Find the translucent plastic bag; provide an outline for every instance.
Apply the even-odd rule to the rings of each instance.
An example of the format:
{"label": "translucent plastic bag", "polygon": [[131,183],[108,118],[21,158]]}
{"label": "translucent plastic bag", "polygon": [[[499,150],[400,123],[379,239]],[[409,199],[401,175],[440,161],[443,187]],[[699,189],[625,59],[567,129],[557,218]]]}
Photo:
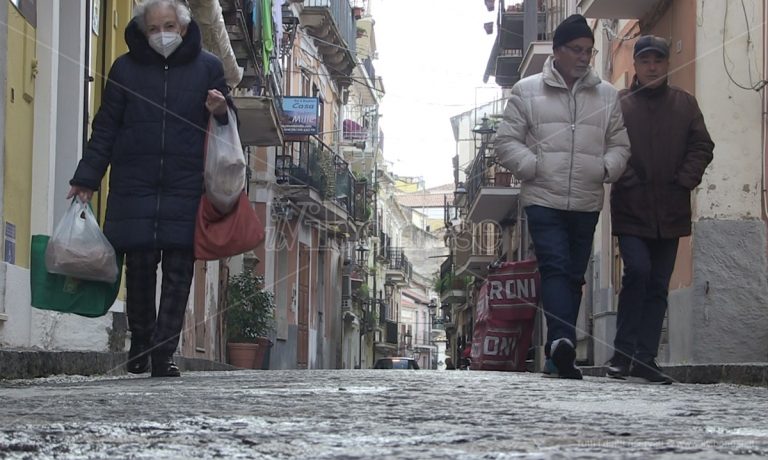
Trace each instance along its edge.
{"label": "translucent plastic bag", "polygon": [[206,195],[216,210],[224,214],[228,213],[234,208],[245,185],[246,177],[246,164],[237,127],[235,112],[228,107],[229,120],[227,125],[222,125],[211,115],[207,136],[205,169],[204,175]]}
{"label": "translucent plastic bag", "polygon": [[57,226],[47,245],[45,255],[45,263],[48,273],[60,274],[79,279],[114,283],[118,276],[118,267],[114,249],[102,232],[89,205],[82,202],[78,199],[74,199],[71,205]]}

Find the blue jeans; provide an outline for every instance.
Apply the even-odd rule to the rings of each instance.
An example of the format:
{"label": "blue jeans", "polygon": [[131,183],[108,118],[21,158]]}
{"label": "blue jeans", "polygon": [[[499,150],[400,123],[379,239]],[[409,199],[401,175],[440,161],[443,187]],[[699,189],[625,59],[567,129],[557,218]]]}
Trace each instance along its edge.
{"label": "blue jeans", "polygon": [[641,362],[647,362],[657,356],[663,322],[666,313],[669,283],[674,268],[679,239],[675,238],[671,239],[648,239],[631,236],[618,236],[619,246],[624,266],[624,271],[618,305],[617,330],[614,345],[616,352],[627,357],[632,357]]}
{"label": "blue jeans", "polygon": [[560,338],[568,338],[575,346],[576,342],[575,324],[578,316],[582,294],[582,287],[585,283],[584,275],[590,258],[595,228],[599,217],[599,212],[585,212],[560,210],[534,205],[525,208],[529,231],[534,245],[542,282],[542,298],[547,324],[547,345]]}

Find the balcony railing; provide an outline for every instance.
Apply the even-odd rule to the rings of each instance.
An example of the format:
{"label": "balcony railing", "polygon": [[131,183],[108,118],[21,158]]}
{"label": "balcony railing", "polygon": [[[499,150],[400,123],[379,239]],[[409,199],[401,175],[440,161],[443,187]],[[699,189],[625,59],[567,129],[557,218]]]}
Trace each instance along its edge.
{"label": "balcony railing", "polygon": [[[502,49],[524,49],[524,38],[525,16],[524,10],[520,9],[520,11],[508,11],[503,13],[501,19],[501,26],[499,30]],[[537,39],[542,40],[546,38],[546,12],[539,12],[537,16]]]}
{"label": "balcony railing", "polygon": [[325,59],[335,76],[349,76],[356,64],[356,51],[355,47],[357,30],[350,5],[348,0],[303,0],[302,23],[311,35],[323,41],[318,44],[318,49]]}
{"label": "balcony railing", "polygon": [[441,280],[453,272],[453,260],[452,256],[448,256],[441,264],[439,274]]}
{"label": "balcony railing", "polygon": [[390,270],[395,270],[400,271],[404,275],[406,280],[411,278],[412,272],[412,264],[408,260],[402,248],[390,248],[389,253],[389,262],[387,268]]}
{"label": "balcony railing", "polygon": [[361,150],[373,147],[377,111],[377,107],[350,103],[344,107],[341,135],[335,138],[343,145],[355,146]]}
{"label": "balcony railing", "polygon": [[497,163],[495,155],[489,154],[485,146],[482,146],[472,163],[469,172],[467,179],[467,202],[471,205],[475,201],[483,187],[520,187],[520,181],[514,177],[511,171]]}
{"label": "balcony railing", "polygon": [[316,190],[324,200],[333,200],[351,216],[355,216],[355,207],[356,201],[354,197],[356,181],[347,164],[341,157],[320,145],[314,142],[287,142],[282,149],[282,153],[276,156],[275,174],[278,182],[283,184],[307,186]]}

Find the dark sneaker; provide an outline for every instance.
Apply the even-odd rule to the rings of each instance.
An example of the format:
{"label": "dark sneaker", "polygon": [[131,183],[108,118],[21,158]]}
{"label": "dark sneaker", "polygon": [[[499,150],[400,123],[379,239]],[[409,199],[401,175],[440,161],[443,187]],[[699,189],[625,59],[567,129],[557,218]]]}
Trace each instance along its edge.
{"label": "dark sneaker", "polygon": [[631,359],[623,353],[616,352],[607,364],[606,376],[612,378],[624,380],[629,376],[630,370]]}
{"label": "dark sneaker", "polygon": [[580,370],[575,365],[576,352],[573,344],[568,338],[561,338],[552,342],[551,351],[551,359],[557,370],[557,374],[559,378],[568,379],[575,379],[580,380],[583,378]]}
{"label": "dark sneaker", "polygon": [[655,360],[651,360],[644,362],[633,362],[629,375],[631,380],[640,383],[647,383],[664,385],[673,383],[673,379],[662,372]]}

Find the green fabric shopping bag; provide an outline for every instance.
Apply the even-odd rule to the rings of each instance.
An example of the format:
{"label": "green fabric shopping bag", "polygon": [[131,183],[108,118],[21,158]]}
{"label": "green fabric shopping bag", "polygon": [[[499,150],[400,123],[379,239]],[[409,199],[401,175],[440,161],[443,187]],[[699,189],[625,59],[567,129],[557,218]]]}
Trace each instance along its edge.
{"label": "green fabric shopping bag", "polygon": [[45,264],[45,252],[50,237],[46,235],[32,235],[31,247],[30,275],[31,295],[31,305],[37,308],[75,314],[87,317],[99,317],[105,315],[114,302],[120,289],[123,259],[123,254],[117,253],[118,275],[117,280],[114,284],[110,283],[80,280],[62,275],[48,273]]}

